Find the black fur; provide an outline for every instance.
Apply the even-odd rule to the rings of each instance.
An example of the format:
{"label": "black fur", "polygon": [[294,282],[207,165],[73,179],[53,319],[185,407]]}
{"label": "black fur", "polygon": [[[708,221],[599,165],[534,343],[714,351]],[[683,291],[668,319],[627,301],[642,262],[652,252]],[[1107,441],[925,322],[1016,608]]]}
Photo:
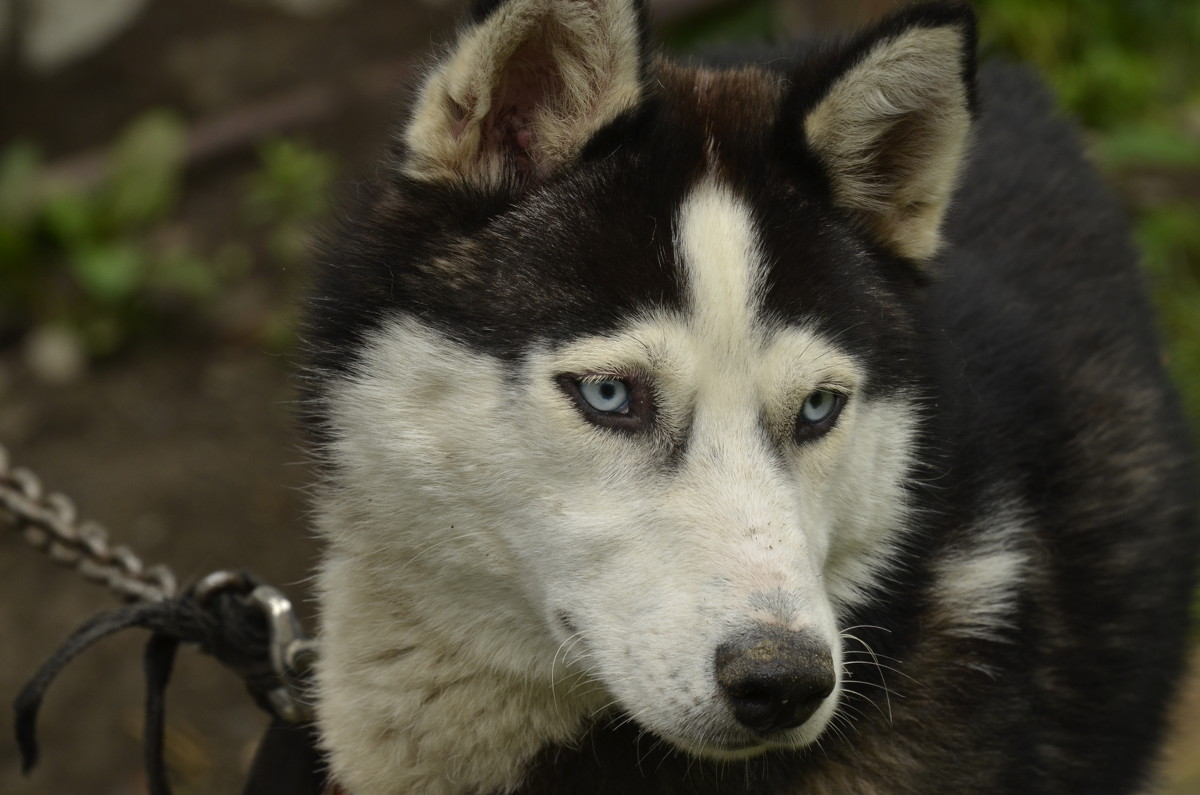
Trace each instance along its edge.
{"label": "black fur", "polygon": [[[1128,793],[1146,784],[1183,659],[1197,540],[1189,436],[1165,377],[1125,218],[1081,155],[1077,130],[1057,116],[1040,84],[1019,68],[991,63],[975,74],[973,16],[960,4],[910,8],[849,42],[772,59],[763,67],[786,75],[789,87],[777,107],[733,107],[711,111],[721,129],[723,174],[755,210],[772,269],[766,305],[782,323],[815,323],[868,362],[873,392],[919,394],[926,411],[922,468],[910,487],[921,521],[887,590],[850,622],[889,669],[861,666],[849,688],[850,722],[809,749],[736,763],[710,763],[682,756],[633,728],[596,727],[579,747],[545,749],[521,792],[787,793],[834,792]],[[669,231],[680,203],[705,167],[705,136],[690,105],[673,95],[670,75],[647,86],[646,102],[599,133],[576,163],[532,189],[480,189],[391,177],[370,188],[325,259],[310,317],[313,367],[333,379],[353,368],[363,335],[389,316],[410,313],[480,351],[513,361],[535,341],[556,343],[611,328],[640,309],[682,307],[682,279]],[[797,133],[803,116],[872,43],[913,26],[960,25],[967,32],[962,71],[977,117],[972,156],[945,230],[948,244],[930,270],[898,258],[833,206],[828,176]],[[992,639],[966,639],[937,631],[930,563],[974,528],[999,486],[1033,509],[1034,565],[1016,622]],[[497,0],[476,0],[475,20],[495,11]],[[319,387],[312,401],[317,426],[321,419]]]}
{"label": "black fur", "polygon": [[[972,163],[948,229],[952,244],[913,321],[917,340],[902,362],[929,391],[928,468],[914,492],[930,519],[908,550],[904,576],[876,603],[850,620],[868,627],[855,632],[893,669],[849,685],[858,714],[844,737],[827,736],[817,748],[738,763],[704,763],[665,749],[634,729],[596,730],[579,748],[547,750],[524,792],[772,793],[845,792],[1129,793],[1146,785],[1185,652],[1196,547],[1194,481],[1185,427],[1165,378],[1122,213],[1079,154],[1077,131],[1058,119],[1039,84],[1021,69],[990,64],[981,72],[982,111]],[[969,529],[990,490],[1017,477],[1018,496],[1035,507],[1039,558],[1019,621],[997,640],[947,639],[923,627],[929,606],[927,561]],[[911,765],[893,764],[886,758],[896,751],[911,758]],[[885,323],[871,326],[880,338],[896,332]]]}

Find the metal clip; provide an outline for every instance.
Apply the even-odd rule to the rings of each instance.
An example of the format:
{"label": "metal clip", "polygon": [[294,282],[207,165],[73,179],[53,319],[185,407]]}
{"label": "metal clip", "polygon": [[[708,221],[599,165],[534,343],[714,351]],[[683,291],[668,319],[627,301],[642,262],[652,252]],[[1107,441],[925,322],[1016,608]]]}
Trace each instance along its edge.
{"label": "metal clip", "polygon": [[292,603],[280,590],[268,585],[254,585],[251,579],[240,573],[229,571],[217,571],[203,578],[193,589],[193,597],[202,606],[218,592],[230,590],[238,592],[264,615],[267,629],[270,667],[278,686],[266,691],[264,695],[275,715],[281,719],[291,723],[311,721],[313,716],[311,706],[306,700],[305,687],[306,679],[317,657],[316,643],[307,637],[295,613]]}
{"label": "metal clip", "polygon": [[311,706],[305,699],[304,682],[317,657],[315,642],[306,636],[290,601],[282,592],[272,586],[260,585],[249,594],[249,599],[261,608],[267,620],[270,640],[270,658],[273,670],[281,685],[265,694],[278,717],[290,723],[312,720]]}
{"label": "metal clip", "polygon": [[242,573],[226,570],[218,570],[204,577],[190,589],[192,597],[199,606],[206,606],[208,602],[215,594],[228,590],[234,590],[244,594],[249,588],[250,583]]}

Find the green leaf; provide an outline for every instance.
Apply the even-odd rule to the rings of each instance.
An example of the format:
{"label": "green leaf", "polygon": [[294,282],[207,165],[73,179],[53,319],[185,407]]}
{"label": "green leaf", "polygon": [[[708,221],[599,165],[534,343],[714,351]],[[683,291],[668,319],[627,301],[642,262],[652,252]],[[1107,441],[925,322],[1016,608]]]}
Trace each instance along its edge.
{"label": "green leaf", "polygon": [[305,223],[321,215],[327,208],[329,186],[335,171],[335,163],[332,156],[296,141],[285,139],[276,139],[263,144],[258,151],[263,168],[253,175],[247,184],[246,207],[251,219],[259,223]]}
{"label": "green leaf", "polygon": [[108,177],[101,194],[106,219],[114,232],[143,226],[162,217],[172,209],[178,197],[186,151],[186,129],[179,117],[170,111],[158,110],[145,113],[126,129],[111,151]]}
{"label": "green leaf", "polygon": [[40,212],[42,201],[39,195],[38,182],[42,164],[40,153],[35,145],[25,142],[18,142],[6,148],[0,155],[0,223],[9,226],[28,226]]}
{"label": "green leaf", "polygon": [[20,142],[7,147],[0,155],[0,274],[4,274],[6,282],[11,283],[18,271],[28,269],[34,246],[37,222],[43,201],[38,192],[38,180],[41,170],[41,159],[37,149],[32,144]]}
{"label": "green leaf", "polygon": [[70,261],[70,272],[83,291],[91,298],[102,303],[115,304],[129,299],[137,293],[143,281],[147,266],[147,261],[139,249],[128,243],[99,244],[76,251]]}
{"label": "green leaf", "polygon": [[98,233],[99,220],[96,216],[98,208],[89,197],[81,193],[73,191],[62,191],[54,194],[48,199],[44,209],[46,227],[61,247],[68,248],[85,247]]}

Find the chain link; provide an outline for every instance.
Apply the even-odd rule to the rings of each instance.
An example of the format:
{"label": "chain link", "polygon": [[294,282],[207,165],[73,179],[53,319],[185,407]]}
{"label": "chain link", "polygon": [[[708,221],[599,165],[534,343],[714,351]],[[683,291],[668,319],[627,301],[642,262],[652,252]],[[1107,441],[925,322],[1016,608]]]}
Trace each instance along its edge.
{"label": "chain link", "polygon": [[45,494],[40,480],[28,469],[11,466],[8,451],[0,444],[0,525],[8,525],[21,534],[28,543],[62,565],[74,568],[90,581],[106,585],[125,601],[157,602],[173,597],[177,589],[176,577],[167,566],[144,567],[141,560],[126,546],[109,546],[107,531],[100,525],[91,521],[79,521],[75,507],[70,499],[59,493]]}

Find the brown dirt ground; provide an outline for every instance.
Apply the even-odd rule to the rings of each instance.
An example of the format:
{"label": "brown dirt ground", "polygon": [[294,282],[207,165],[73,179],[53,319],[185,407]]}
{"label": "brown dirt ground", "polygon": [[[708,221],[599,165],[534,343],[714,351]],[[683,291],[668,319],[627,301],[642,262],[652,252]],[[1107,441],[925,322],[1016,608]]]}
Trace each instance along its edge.
{"label": "brown dirt ground", "polygon": [[[309,478],[293,422],[293,361],[264,352],[253,340],[253,326],[292,290],[268,262],[260,262],[254,280],[222,301],[217,313],[241,318],[201,341],[162,343],[93,368],[84,379],[65,387],[48,386],[31,377],[16,347],[0,351],[0,438],[18,462],[37,470],[49,487],[70,493],[85,516],[98,519],[150,562],[168,562],[185,582],[225,567],[248,568],[294,596],[312,626],[306,586],[317,548],[305,524],[304,488]],[[162,1],[104,52],[48,80],[1,74],[5,113],[0,120],[0,144],[19,136],[35,137],[53,157],[101,145],[143,108],[164,103],[198,120],[308,81],[332,79],[351,88],[378,63],[424,51],[450,27],[451,16],[410,1],[364,0],[332,18],[314,21],[286,17],[263,8],[199,0]],[[0,731],[0,793],[124,795],[145,792],[139,742],[143,688],[139,657],[145,634],[132,632],[105,641],[71,666],[49,694],[41,720],[42,763],[30,778],[20,775],[15,744]],[[168,752],[177,793],[235,793],[264,720],[233,676],[194,651],[183,652],[170,690]],[[84,619],[116,603],[105,593],[28,551],[11,537],[0,539],[0,701],[10,699],[40,662]],[[303,131],[311,141],[338,152],[350,172],[364,167],[384,143],[391,105],[356,105]],[[186,221],[192,230],[236,230],[236,204],[227,199],[253,162],[234,155],[189,176]],[[1190,678],[1180,700],[1179,727],[1167,756],[1166,793],[1200,793],[1200,672]]]}
{"label": "brown dirt ground", "polygon": [[[38,472],[49,487],[70,492],[83,514],[103,522],[147,561],[169,563],[184,583],[221,568],[248,569],[294,596],[312,624],[305,581],[316,548],[305,527],[302,489],[308,477],[293,433],[287,363],[252,350],[166,350],[106,366],[71,388],[36,387],[10,357],[0,363],[11,388],[0,396],[0,434],[16,460]],[[139,654],[146,634],[133,631],[107,640],[69,667],[48,696],[41,721],[42,763],[30,778],[20,777],[15,746],[7,735],[0,739],[0,793],[133,793],[143,791],[139,744],[143,690]],[[231,674],[193,650],[185,650],[169,693],[169,752],[179,793],[233,793],[264,720]],[[9,534],[0,549],[0,693],[10,700],[43,658],[83,619],[116,603],[107,593],[26,550]]]}
{"label": "brown dirt ground", "polygon": [[[99,520],[147,561],[168,563],[185,584],[218,568],[245,568],[290,593],[312,626],[306,585],[316,548],[305,522],[304,487],[309,478],[293,421],[292,362],[264,351],[257,341],[270,317],[295,293],[297,279],[265,256],[259,241],[251,241],[259,257],[252,277],[221,297],[211,311],[212,329],[201,335],[148,343],[129,355],[94,366],[82,380],[60,388],[39,383],[26,367],[17,344],[0,350],[0,439],[16,461],[37,471],[48,487],[70,493],[84,516]],[[318,20],[290,17],[258,5],[202,0],[160,0],[104,50],[50,78],[0,71],[0,146],[20,138],[35,140],[52,161],[102,146],[147,107],[171,106],[194,124],[319,81],[358,99],[295,132],[338,157],[345,181],[370,164],[386,142],[396,103],[378,86],[396,71],[379,69],[425,51],[453,25],[452,13],[411,1],[359,0],[342,12]],[[42,761],[30,777],[21,776],[15,744],[7,730],[0,732],[0,792],[21,795],[80,793],[115,795],[145,792],[140,743],[143,690],[140,656],[146,633],[135,631],[106,640],[71,665],[49,693],[40,722]],[[184,650],[169,691],[167,755],[177,793],[235,793],[265,721],[234,676],[193,650]],[[0,538],[0,699],[8,703],[37,666],[84,618],[117,604],[106,592],[28,551],[11,535]],[[178,226],[205,252],[245,233],[237,197],[254,162],[250,146],[190,170]]]}

